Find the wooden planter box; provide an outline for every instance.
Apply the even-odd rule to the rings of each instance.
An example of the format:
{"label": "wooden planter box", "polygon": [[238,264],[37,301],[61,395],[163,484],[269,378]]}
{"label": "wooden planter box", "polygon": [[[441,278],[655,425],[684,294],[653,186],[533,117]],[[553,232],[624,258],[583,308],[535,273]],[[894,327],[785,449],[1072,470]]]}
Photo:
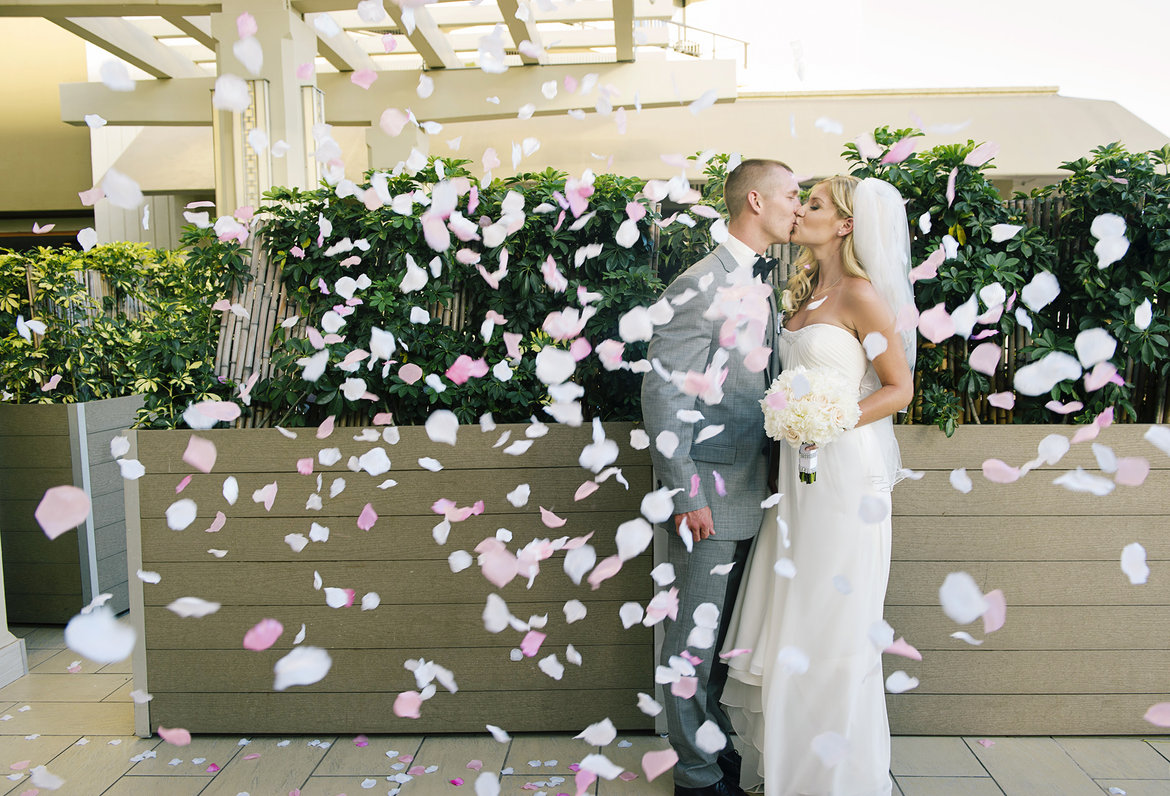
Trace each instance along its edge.
{"label": "wooden planter box", "polygon": [[[607,716],[622,729],[650,729],[654,721],[637,708],[638,692],[654,692],[653,632],[648,627],[622,628],[618,609],[627,601],[647,602],[654,594],[651,552],[626,562],[621,572],[594,592],[586,582],[576,587],[563,570],[564,552],[545,560],[531,588],[520,576],[500,590],[485,579],[476,565],[453,575],[447,559],[454,550],[469,551],[503,527],[511,531],[513,552],[533,539],[591,534],[599,560],[616,552],[613,536],[618,524],[639,516],[639,504],[651,485],[648,457],[628,447],[630,424],[610,424],[606,434],[619,442],[626,489],[611,477],[593,495],[576,502],[573,494],[591,474],[577,465],[578,453],[591,439],[591,429],[554,426],[520,456],[492,446],[508,430],[512,441],[525,440],[525,425],[460,429],[457,448],[431,442],[421,427],[402,428],[399,443],[354,441],[361,429],[340,427],[324,441],[305,428],[294,441],[269,428],[204,431],[138,431],[131,439],[148,474],[127,486],[131,568],[160,573],[157,585],[131,579],[132,614],[141,632],[134,660],[135,687],[150,691],[154,700],[136,707],[136,732],[148,734],[160,725],[204,733],[482,732],[488,722],[512,731],[578,730]],[[274,664],[290,651],[303,623],[306,645],[324,647],[333,658],[332,670],[317,684],[274,692]],[[416,689],[415,677],[402,664],[421,657],[452,670],[459,690],[453,695],[441,687],[415,720],[396,717],[392,709],[399,692]],[[535,657],[511,658],[526,634],[511,629],[488,633],[481,620],[488,594],[498,593],[518,619],[547,615],[546,639]],[[430,508],[441,497],[467,507],[482,498],[486,512],[452,525],[447,544],[437,544],[432,529],[443,519]],[[219,457],[211,474],[198,473],[180,460],[192,434],[214,441]],[[265,617],[281,621],[285,632],[269,650],[251,652],[241,646],[245,632]],[[392,470],[376,477],[347,469],[347,460],[380,445],[392,460]],[[180,618],[165,606],[187,595],[222,603],[220,610],[202,618]],[[198,506],[197,520],[184,531],[169,530],[164,515],[169,504],[190,497]],[[318,573],[324,586],[355,589],[353,606],[333,609],[313,583]],[[288,533],[309,534],[313,522],[330,528],[327,542],[310,542],[298,553],[284,541]],[[566,670],[557,681],[538,669],[538,661],[554,652]],[[271,512],[253,500],[253,492],[274,481],[279,487]],[[589,616],[569,625],[562,607],[572,597],[586,604]],[[529,502],[517,509],[504,496],[524,482],[532,487]],[[239,500],[231,507],[221,495],[226,476],[238,478]],[[368,502],[379,517],[369,532],[357,528],[357,519]],[[336,446],[342,454],[337,464],[322,467],[317,452]],[[558,529],[542,524],[541,505],[568,521]],[[370,591],[382,599],[377,609],[362,611],[361,600]],[[439,472],[426,471],[417,460],[428,455],[444,465]],[[305,509],[321,478],[321,511]],[[218,510],[228,517],[221,531],[206,534]],[[297,474],[298,459],[313,459],[313,475]],[[582,666],[566,661],[569,643],[582,655]],[[331,484],[339,477],[346,480],[345,490],[330,499]],[[174,487],[189,473],[194,477],[179,496]],[[211,548],[228,551],[222,559],[208,553]],[[398,484],[378,489],[387,478]]]}
{"label": "wooden planter box", "polygon": [[[649,728],[653,722],[636,709],[636,692],[654,693],[651,631],[638,626],[623,631],[617,612],[625,601],[647,602],[654,593],[649,553],[631,561],[598,591],[572,584],[562,571],[563,553],[546,561],[531,590],[520,579],[497,591],[474,567],[452,576],[446,557],[506,527],[515,535],[511,550],[535,537],[577,536],[593,531],[599,558],[612,553],[615,527],[634,516],[651,480],[648,456],[628,449],[628,425],[610,424],[606,434],[620,443],[628,492],[612,479],[579,503],[572,496],[588,475],[575,461],[590,433],[556,426],[521,457],[491,446],[501,434],[461,428],[457,449],[431,443],[420,429],[405,429],[397,446],[385,446],[394,468],[377,478],[347,470],[344,462],[379,443],[353,442],[356,429],[339,429],[320,442],[310,428],[291,441],[272,429],[196,432],[216,443],[220,456],[212,475],[196,474],[181,496],[196,499],[200,516],[185,532],[170,531],[162,516],[180,479],[193,471],[179,460],[192,432],[137,432],[138,452],[149,474],[127,488],[130,567],[160,572],[159,585],[131,581],[132,613],[143,631],[134,662],[136,687],[152,692],[155,700],[137,708],[136,730],[144,735],[161,724],[205,732],[480,732],[488,722],[516,731],[575,730],[608,716],[622,729]],[[904,482],[895,490],[893,556],[886,620],[924,655],[922,662],[886,655],[886,674],[901,668],[922,682],[914,691],[887,697],[894,734],[1148,734],[1152,727],[1141,718],[1151,704],[1170,700],[1170,539],[1169,458],[1142,439],[1146,426],[1112,426],[1097,439],[1121,456],[1146,456],[1154,468],[1141,488],[1119,487],[1105,498],[1073,493],[1051,481],[1076,466],[1098,469],[1088,442],[1077,445],[1057,466],[1039,468],[1012,485],[991,483],[980,472],[989,456],[1017,465],[1034,458],[1038,442],[1049,434],[1073,435],[1070,426],[964,426],[949,440],[933,427],[898,427],[905,464],[926,474],[922,480]],[[968,571],[984,591],[1002,588],[1008,604],[1006,626],[987,635],[979,622],[960,628],[942,613],[937,592],[947,573]],[[273,664],[288,651],[303,622],[307,643],[327,648],[333,657],[333,670],[317,685],[273,692]],[[453,696],[441,688],[416,720],[398,719],[391,710],[396,694],[416,687],[403,662],[420,656],[452,669],[461,690]],[[509,630],[494,636],[483,629],[481,611],[491,592],[499,592],[517,617],[548,614],[547,639],[536,659],[509,660],[524,634]],[[466,506],[482,497],[487,511],[453,526],[447,545],[434,543],[432,501],[444,497]],[[1145,545],[1152,573],[1148,585],[1132,586],[1119,567],[1122,547],[1135,541]],[[286,632],[270,651],[243,650],[246,629],[267,616],[282,621]],[[202,619],[180,619],[164,606],[184,595],[222,602],[221,610]],[[568,642],[582,652],[584,666],[567,665],[563,681],[553,681],[537,669],[536,660],[553,651],[563,664]],[[328,585],[356,589],[355,606],[333,610],[313,585],[314,572]],[[343,452],[339,464],[296,475],[295,461],[336,445]],[[331,528],[329,540],[295,552],[282,540],[287,533],[308,534],[312,521]],[[252,501],[252,491],[275,480],[279,493],[271,513]],[[561,606],[572,597],[588,605],[588,619],[566,626]],[[528,506],[513,509],[503,495],[525,481],[533,488]],[[229,508],[220,492],[228,473],[239,478],[240,501]],[[964,495],[949,485],[949,473],[966,467],[975,487]],[[368,501],[380,517],[370,532],[357,530],[355,519]],[[561,530],[542,526],[538,505],[569,519]],[[323,510],[304,509],[322,471]],[[368,590],[380,593],[381,607],[364,613],[357,605]],[[220,533],[204,533],[218,509],[229,517]],[[434,456],[445,468],[434,474],[418,466],[420,456]],[[330,501],[329,486],[338,474],[348,481],[346,490]],[[949,635],[960,629],[984,642],[974,647]],[[383,492],[375,487],[387,477],[399,483]],[[229,551],[222,560],[207,554],[210,547]]]}
{"label": "wooden planter box", "polygon": [[[84,403],[32,405],[0,404],[0,526],[8,622],[31,624],[64,624],[95,597],[108,592],[114,596],[108,603],[117,613],[128,609],[124,499],[121,472],[110,453],[110,440],[132,424],[143,400],[139,395]],[[85,490],[91,495],[92,511],[87,521],[72,532],[49,541],[34,518],[34,512],[47,488],[69,483]]]}
{"label": "wooden planter box", "polygon": [[[1147,457],[1153,468],[1142,487],[1119,486],[1105,497],[1067,491],[1052,480],[1079,465],[1101,476],[1089,442],[1078,443],[1057,465],[1034,470],[1013,484],[996,484],[982,477],[982,462],[994,456],[1016,467],[1036,457],[1038,443],[1050,433],[1072,438],[1071,426],[964,426],[949,440],[934,427],[898,427],[905,465],[927,473],[921,481],[904,481],[894,490],[893,559],[886,604],[886,620],[924,655],[922,662],[886,655],[886,675],[899,668],[922,681],[916,689],[887,697],[892,731],[897,734],[1028,735],[1148,734],[1157,730],[1142,717],[1152,704],[1170,700],[1170,520],[1170,458],[1141,438],[1150,426],[1114,425],[1102,431],[1096,442],[1111,447],[1117,455]],[[1001,588],[1007,601],[1006,625],[986,635],[981,621],[958,627],[940,609],[938,591],[947,573],[968,571],[985,592]],[[1137,541],[1146,548],[1151,574],[1147,585],[1132,585],[1119,566],[1123,547]],[[966,467],[975,488],[964,495],[949,485],[950,471]],[[977,647],[949,636],[961,629],[984,642]]]}

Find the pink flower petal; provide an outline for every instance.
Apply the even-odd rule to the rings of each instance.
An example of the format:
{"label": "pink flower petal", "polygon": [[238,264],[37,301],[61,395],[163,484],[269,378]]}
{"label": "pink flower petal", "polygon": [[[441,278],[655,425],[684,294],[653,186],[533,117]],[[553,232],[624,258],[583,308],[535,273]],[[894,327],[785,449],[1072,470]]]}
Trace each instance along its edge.
{"label": "pink flower petal", "polygon": [[313,457],[305,457],[307,458],[298,459],[297,464],[297,470],[300,475],[309,475],[313,473],[314,461]]}
{"label": "pink flower petal", "polygon": [[921,313],[918,320],[918,327],[924,337],[937,344],[947,339],[955,334],[955,323],[947,311],[944,303],[939,303],[934,307]]}
{"label": "pink flower petal", "polygon": [[243,647],[248,650],[259,651],[265,650],[271,647],[283,633],[283,625],[275,619],[266,618],[259,622],[245,633],[243,641]]}
{"label": "pink flower petal", "polygon": [[1110,362],[1106,361],[1102,361],[1097,363],[1090,372],[1086,373],[1084,377],[1084,383],[1086,391],[1093,392],[1099,389],[1114,379],[1117,374],[1117,367]]}
{"label": "pink flower petal", "polygon": [[242,760],[252,760],[257,759],[261,757],[261,753],[254,753],[243,756]]}
{"label": "pink flower petal", "polygon": [[369,741],[368,737],[363,734],[360,734],[354,738],[353,742],[355,746],[363,748],[369,746]]}
{"label": "pink flower petal", "polygon": [[35,518],[46,535],[52,540],[85,521],[91,511],[91,503],[89,497],[83,490],[71,485],[63,485],[51,488],[45,492],[34,513]]}
{"label": "pink flower petal", "polygon": [[192,435],[189,440],[187,447],[182,457],[183,461],[203,473],[210,473],[215,463],[217,456],[216,446],[209,440]]}
{"label": "pink flower petal", "polygon": [[316,430],[316,439],[324,439],[330,436],[333,432],[335,425],[335,416],[330,416],[324,420]]}
{"label": "pink flower petal", "polygon": [[217,773],[221,768],[216,764],[212,763],[207,766],[208,767],[204,770],[209,773]]}
{"label": "pink flower petal", "polygon": [[351,74],[350,81],[355,85],[367,91],[378,77],[375,71],[370,69],[358,69]]}
{"label": "pink flower petal", "polygon": [[413,384],[423,377],[423,371],[419,366],[412,363],[404,364],[399,370],[398,373],[399,378],[404,382],[409,385]]}
{"label": "pink flower petal", "polygon": [[1087,424],[1089,425],[1080,426],[1074,434],[1071,440],[1073,444],[1094,440],[1099,434],[1101,428],[1094,424]]}
{"label": "pink flower petal", "polygon": [[922,655],[917,649],[900,637],[884,650],[885,653],[897,655],[918,661],[922,661]]}
{"label": "pink flower petal", "polygon": [[49,392],[56,388],[62,379],[62,374],[54,374],[46,383],[42,384],[40,388],[42,392]]}
{"label": "pink flower petal", "polygon": [[208,533],[214,533],[220,531],[224,526],[226,522],[226,514],[218,510],[212,524],[204,531]]}
{"label": "pink flower petal", "polygon": [[587,357],[592,351],[592,345],[583,337],[578,337],[572,341],[569,351],[575,361],[579,362]]}
{"label": "pink flower petal", "polygon": [[464,354],[459,356],[447,370],[445,376],[457,385],[462,385],[471,378],[484,376],[488,371],[488,366],[483,358],[473,360],[468,355]]}
{"label": "pink flower petal", "polygon": [[1144,716],[1146,721],[1157,726],[1164,727],[1170,727],[1170,702],[1161,702],[1150,707]]}
{"label": "pink flower petal", "polygon": [[574,501],[579,501],[587,497],[595,492],[599,489],[599,485],[595,481],[587,480],[576,490],[574,497]]}
{"label": "pink flower petal", "polygon": [[180,728],[174,728],[170,729],[160,726],[157,730],[159,736],[168,743],[175,746],[185,746],[191,743],[191,735],[187,730]]}
{"label": "pink flower petal", "polygon": [[883,164],[895,164],[904,161],[913,151],[917,144],[916,138],[908,137],[902,139],[892,146],[880,162]]}
{"label": "pink flower petal", "polygon": [[998,459],[992,458],[983,462],[982,469],[984,477],[988,480],[993,482],[1002,484],[1011,483],[1019,479],[1021,475],[1019,468],[1013,467]]}
{"label": "pink flower petal", "polygon": [[727,495],[727,491],[724,479],[719,472],[713,470],[712,474],[715,485],[716,493],[722,497]]}
{"label": "pink flower petal", "polygon": [[977,345],[969,357],[969,364],[972,369],[989,376],[993,375],[1000,363],[1002,351],[1001,346],[995,343],[987,342]]}
{"label": "pink flower petal", "polygon": [[369,531],[377,521],[378,517],[371,504],[367,503],[362,510],[357,521],[357,526],[364,531]]}
{"label": "pink flower petal", "polygon": [[744,366],[749,372],[758,373],[763,371],[769,363],[772,351],[770,347],[761,346],[754,349],[744,357]]}
{"label": "pink flower petal", "polygon": [[976,147],[972,152],[968,154],[964,160],[964,164],[969,166],[980,167],[995,157],[1000,152],[1000,145],[993,142],[985,142]]}
{"label": "pink flower petal", "polygon": [[945,251],[940,245],[931,253],[923,263],[911,269],[909,273],[909,278],[912,283],[921,280],[931,279],[937,276],[938,267],[945,261]]}
{"label": "pink flower petal", "polygon": [[549,510],[541,506],[540,509],[542,521],[546,527],[553,528],[559,528],[566,524],[567,520],[559,517]]}
{"label": "pink flower petal", "polygon": [[530,630],[521,642],[520,648],[525,657],[533,657],[538,653],[541,646],[547,635],[535,630]]}
{"label": "pink flower petal", "polygon": [[399,694],[396,698],[393,707],[393,712],[398,716],[402,718],[410,718],[415,719],[420,718],[420,710],[422,701],[421,696],[417,691],[407,691]]}
{"label": "pink flower petal", "polygon": [[189,484],[194,476],[188,475],[183,478],[178,483],[175,488],[175,493],[177,494],[182,492]]}
{"label": "pink flower petal", "polygon": [[1124,457],[1118,459],[1115,481],[1118,485],[1129,486],[1140,486],[1146,479],[1150,471],[1150,464],[1147,459],[1140,457]]}
{"label": "pink flower petal", "polygon": [[692,677],[684,676],[671,685],[671,694],[681,699],[689,699],[693,697],[697,690],[698,677]]}
{"label": "pink flower petal", "polygon": [[212,418],[218,421],[225,421],[230,422],[241,416],[241,408],[235,403],[228,401],[215,401],[209,400],[196,403],[192,408],[209,418]]}
{"label": "pink flower petal", "polygon": [[994,746],[995,742],[988,739],[981,739],[976,742],[985,748],[990,748]]}
{"label": "pink flower petal", "polygon": [[1065,415],[1081,410],[1083,407],[1083,403],[1076,401],[1066,403],[1062,403],[1055,400],[1051,400],[1045,404],[1046,408],[1055,413]]}
{"label": "pink flower petal", "polygon": [[1006,599],[1001,589],[996,589],[984,595],[989,607],[983,614],[984,632],[988,634],[994,632],[1003,627],[1006,617]]}
{"label": "pink flower petal", "polygon": [[948,207],[952,206],[955,196],[955,184],[957,173],[957,167],[951,169],[951,171],[948,176],[947,184],[945,193]]}
{"label": "pink flower petal", "polygon": [[598,589],[603,581],[612,577],[618,573],[623,565],[620,556],[614,555],[608,557],[597,564],[587,579],[593,590]]}
{"label": "pink flower petal", "polygon": [[1009,391],[988,394],[988,401],[992,406],[1007,410],[1013,409],[1015,402],[1015,394]]}

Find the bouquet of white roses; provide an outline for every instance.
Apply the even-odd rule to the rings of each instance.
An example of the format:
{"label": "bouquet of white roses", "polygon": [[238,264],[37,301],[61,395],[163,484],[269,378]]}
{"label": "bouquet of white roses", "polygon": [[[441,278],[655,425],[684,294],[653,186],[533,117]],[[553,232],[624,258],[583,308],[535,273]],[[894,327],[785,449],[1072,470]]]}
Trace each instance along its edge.
{"label": "bouquet of white roses", "polygon": [[851,384],[838,372],[825,368],[806,369],[802,365],[785,370],[776,378],[760,402],[763,409],[767,436],[775,440],[782,440],[800,451],[799,462],[800,480],[805,483],[814,483],[816,470],[816,446],[826,444],[838,438],[843,431],[854,428],[860,417],[856,386]]}

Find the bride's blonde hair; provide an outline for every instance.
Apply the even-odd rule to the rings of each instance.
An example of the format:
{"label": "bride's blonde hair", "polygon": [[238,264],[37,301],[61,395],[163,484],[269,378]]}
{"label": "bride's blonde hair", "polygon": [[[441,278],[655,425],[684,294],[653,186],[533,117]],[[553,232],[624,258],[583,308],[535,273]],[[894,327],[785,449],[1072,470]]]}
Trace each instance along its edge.
{"label": "bride's blonde hair", "polygon": [[[787,289],[791,306],[798,308],[804,304],[814,292],[819,283],[819,264],[808,247],[802,249],[793,267],[793,272],[787,283]],[[813,190],[821,186],[828,186],[830,198],[840,218],[851,218],[853,214],[853,194],[860,180],[850,175],[838,175],[822,181],[814,186]],[[852,230],[842,237],[841,257],[844,275],[850,277],[869,278],[855,253]]]}

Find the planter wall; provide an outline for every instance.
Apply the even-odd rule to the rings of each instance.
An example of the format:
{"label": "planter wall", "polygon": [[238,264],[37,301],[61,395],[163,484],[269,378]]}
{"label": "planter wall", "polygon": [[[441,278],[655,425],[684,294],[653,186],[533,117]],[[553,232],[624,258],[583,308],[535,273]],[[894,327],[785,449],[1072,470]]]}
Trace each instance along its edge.
{"label": "planter wall", "polygon": [[[576,730],[608,716],[623,729],[650,729],[654,721],[637,709],[637,692],[653,693],[653,637],[649,628],[623,630],[618,609],[627,601],[647,602],[653,594],[650,552],[631,560],[597,590],[573,584],[563,570],[563,552],[545,561],[531,588],[522,577],[497,590],[474,565],[453,575],[447,557],[456,550],[469,551],[500,528],[511,530],[513,552],[532,539],[590,534],[600,559],[615,552],[613,533],[619,524],[638,516],[640,501],[651,485],[648,457],[628,447],[630,424],[611,424],[606,434],[619,442],[627,490],[611,477],[592,496],[574,502],[574,492],[591,474],[576,464],[579,452],[591,439],[591,428],[553,427],[520,456],[493,446],[504,431],[524,441],[526,426],[503,426],[486,434],[477,427],[460,427],[457,447],[431,442],[422,428],[402,428],[398,444],[353,440],[361,429],[340,427],[324,441],[305,428],[294,441],[269,428],[210,431],[137,431],[132,440],[148,474],[127,486],[131,568],[159,572],[157,585],[131,579],[132,612],[141,632],[134,659],[135,687],[150,691],[153,701],[137,707],[136,731],[147,735],[161,724],[205,733],[372,732],[481,732],[488,722],[513,731]],[[273,667],[290,649],[303,623],[306,644],[327,648],[333,669],[317,684],[274,691]],[[398,694],[417,687],[404,662],[421,657],[452,670],[460,691],[452,695],[441,687],[415,720],[396,717],[392,709]],[[496,635],[485,631],[481,614],[490,593],[498,593],[520,620],[547,614],[546,639],[535,657],[511,660],[525,634],[509,628]],[[443,519],[430,508],[441,497],[468,507],[482,498],[486,512],[453,525],[445,545],[436,544],[433,529]],[[214,441],[219,456],[211,475],[197,472],[180,460],[192,434]],[[285,630],[272,648],[260,652],[243,649],[244,632],[264,618],[278,619]],[[390,455],[392,470],[377,477],[347,469],[347,460],[380,445]],[[164,514],[169,504],[190,497],[198,506],[197,520],[184,531],[169,530]],[[180,618],[166,606],[189,595],[223,604],[204,618]],[[353,606],[333,609],[313,583],[318,573],[324,586],[355,589]],[[297,553],[284,539],[290,533],[309,534],[313,522],[330,528],[327,542],[310,542]],[[568,625],[562,606],[572,597],[588,606],[587,618]],[[536,662],[554,652],[566,670],[556,681],[540,670]],[[253,492],[275,481],[278,493],[270,512],[253,500]],[[514,508],[504,496],[524,482],[532,486],[525,506]],[[229,506],[221,490],[228,474],[238,478],[239,501]],[[379,517],[369,532],[358,529],[356,520],[368,502]],[[555,530],[542,524],[541,505],[568,521]],[[317,452],[336,446],[342,454],[337,464],[322,467]],[[374,611],[359,608],[366,592],[377,592],[382,602]],[[427,471],[418,462],[427,455],[442,462],[442,471]],[[218,510],[227,516],[222,530],[206,534]],[[297,474],[298,459],[313,459],[313,475]],[[306,510],[307,498],[320,489],[323,508]],[[565,660],[570,643],[584,658],[580,667]],[[331,486],[338,477],[346,480],[345,490],[330,499]],[[189,473],[194,477],[178,497],[174,488]],[[208,549],[227,550],[221,559]],[[397,485],[378,489],[389,478]]]}
{"label": "planter wall", "polygon": [[[1119,487],[1105,497],[1071,492],[1051,481],[1079,465],[1100,475],[1089,441],[1078,444],[1055,466],[1033,471],[1014,484],[994,484],[981,476],[982,463],[991,456],[1017,466],[1035,457],[1038,443],[1050,433],[1072,437],[1071,426],[961,426],[950,440],[933,427],[899,427],[904,464],[927,473],[921,481],[904,481],[894,492],[893,556],[885,619],[923,654],[923,662],[885,655],[886,674],[899,668],[922,681],[915,690],[888,697],[892,732],[903,734],[1024,735],[1147,734],[1154,730],[1142,717],[1150,706],[1170,699],[1170,582],[1165,570],[1170,557],[1170,458],[1142,439],[1149,426],[1115,425],[1103,430],[1096,442],[1111,447],[1117,455],[1147,457],[1153,468],[1142,487]],[[985,592],[1001,588],[1007,601],[1006,625],[987,635],[980,621],[961,628],[941,613],[938,590],[948,572],[968,571]],[[1119,566],[1123,547],[1139,541],[1147,551],[1151,575],[1147,585],[1131,585]],[[951,469],[966,467],[975,487],[968,495],[957,491],[948,483]],[[984,643],[974,647],[949,635],[963,629]]]}
{"label": "planter wall", "polygon": [[[132,424],[143,401],[139,395],[77,404],[16,405],[0,403],[0,524],[8,620],[12,623],[64,624],[95,597],[107,592],[114,596],[108,603],[117,613],[128,608],[123,478],[110,453],[110,440]],[[47,488],[72,483],[91,495],[92,511],[85,524],[51,542],[34,519],[34,511]]]}
{"label": "planter wall", "polygon": [[[509,527],[520,545],[532,538],[593,532],[599,556],[609,555],[616,525],[637,515],[639,500],[650,485],[648,456],[627,447],[628,425],[612,424],[606,434],[622,443],[621,466],[632,487],[627,492],[611,478],[592,496],[575,503],[571,496],[587,474],[574,463],[589,433],[555,426],[523,456],[508,456],[491,446],[500,435],[463,427],[456,449],[431,443],[419,429],[402,429],[402,442],[387,447],[394,469],[378,479],[344,469],[346,459],[375,445],[352,441],[356,429],[340,429],[323,442],[304,429],[295,441],[267,429],[199,432],[217,444],[220,458],[212,475],[196,474],[184,493],[199,504],[199,519],[184,532],[168,531],[163,515],[179,479],[193,471],[179,460],[192,432],[137,432],[137,445],[149,475],[127,489],[132,568],[159,571],[160,584],[130,583],[142,634],[135,662],[136,686],[154,693],[154,701],[138,707],[137,730],[145,734],[160,724],[207,732],[474,732],[491,722],[515,731],[576,730],[607,715],[624,729],[648,728],[651,721],[634,708],[638,690],[651,694],[654,664],[650,632],[639,626],[624,631],[617,617],[621,603],[651,598],[648,554],[635,559],[596,592],[572,584],[562,571],[562,553],[547,561],[531,590],[518,580],[498,591],[473,568],[452,576],[446,558],[453,549],[469,550],[498,527]],[[994,484],[981,476],[982,461],[992,456],[1017,465],[1031,459],[1047,434],[1072,435],[1070,426],[964,426],[949,440],[933,427],[899,427],[904,463],[926,475],[895,490],[893,559],[886,615],[893,628],[924,654],[922,663],[886,655],[886,674],[901,668],[922,681],[915,690],[887,698],[895,734],[1146,734],[1145,709],[1170,697],[1170,582],[1163,575],[1170,558],[1169,458],[1141,439],[1147,426],[1110,426],[1097,439],[1121,456],[1146,456],[1154,467],[1143,487],[1119,487],[1107,497],[1076,494],[1052,483],[1053,477],[1077,466],[1098,469],[1088,442],[1079,444],[1056,466],[1040,468],[1014,484]],[[558,683],[539,671],[534,659],[509,660],[522,633],[486,634],[480,617],[486,596],[496,590],[519,618],[548,613],[547,639],[539,657],[574,643],[585,659]],[[968,571],[984,591],[1003,589],[1008,605],[1006,626],[987,635],[979,622],[959,628],[939,608],[938,589],[948,572]],[[415,687],[402,662],[420,656],[453,669],[461,692],[427,701],[420,720],[398,719],[390,710],[397,693]],[[273,664],[288,651],[303,622],[308,643],[331,650],[334,670],[317,685],[273,692]],[[430,504],[443,496],[465,505],[483,497],[488,511],[454,526],[446,546],[435,544]],[[383,603],[374,611],[329,608],[311,581],[318,571],[325,585],[379,592]],[[344,458],[324,473],[321,512],[303,510],[319,476],[295,475],[293,462],[336,445]],[[249,652],[240,644],[246,630],[266,616],[281,620],[286,631],[271,651]],[[1149,584],[1132,586],[1118,565],[1123,546],[1136,541],[1145,545],[1152,572]],[[218,612],[201,619],[179,619],[164,606],[189,594],[224,603]],[[312,521],[331,527],[329,540],[295,552],[282,540],[287,533],[308,534]],[[574,596],[589,606],[588,619],[566,627],[561,605]],[[275,480],[278,497],[271,513],[251,501],[252,491]],[[529,505],[515,510],[503,497],[522,481],[533,485]],[[949,473],[960,466],[969,471],[975,488],[964,495],[949,485]],[[355,518],[370,500],[380,517],[371,532],[358,531]],[[240,502],[229,508],[220,491],[229,472],[239,477]],[[541,504],[569,521],[553,531],[540,523]],[[435,456],[445,467],[438,474],[419,469],[419,456]],[[218,509],[229,517],[219,534],[203,533]],[[347,489],[331,501],[326,496],[337,474],[347,479]],[[984,643],[975,647],[950,636],[963,629]],[[383,492],[373,487],[388,476],[399,483]],[[228,550],[222,561],[207,554],[208,547]]]}

